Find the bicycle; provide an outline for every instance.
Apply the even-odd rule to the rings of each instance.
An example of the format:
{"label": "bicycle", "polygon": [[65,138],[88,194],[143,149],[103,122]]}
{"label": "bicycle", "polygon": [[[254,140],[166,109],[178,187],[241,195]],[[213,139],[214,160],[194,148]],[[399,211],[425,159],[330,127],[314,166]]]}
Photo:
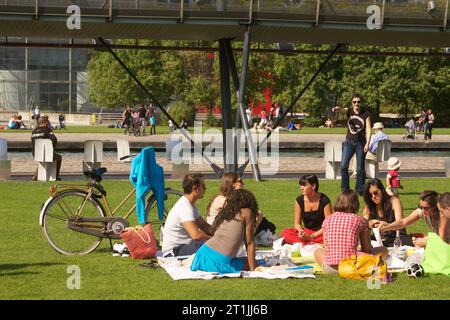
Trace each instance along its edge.
{"label": "bicycle", "polygon": [[[115,217],[116,212],[136,193],[134,187],[112,211],[107,198],[107,192],[101,184],[102,176],[107,170],[105,167],[84,171],[84,175],[89,179],[86,185],[66,184],[57,184],[50,187],[51,196],[44,204],[41,210],[39,222],[46,238],[52,248],[62,254],[75,254],[82,255],[90,253],[96,249],[104,238],[108,238],[112,249],[112,239],[121,239],[120,233],[129,226],[129,217],[136,207],[135,203],[123,217]],[[152,209],[156,209],[157,202],[156,197],[151,191],[146,195],[145,221],[151,223],[156,232],[167,216],[168,212],[184,193],[170,188],[166,188],[164,199],[164,220],[150,221],[149,217]]]}

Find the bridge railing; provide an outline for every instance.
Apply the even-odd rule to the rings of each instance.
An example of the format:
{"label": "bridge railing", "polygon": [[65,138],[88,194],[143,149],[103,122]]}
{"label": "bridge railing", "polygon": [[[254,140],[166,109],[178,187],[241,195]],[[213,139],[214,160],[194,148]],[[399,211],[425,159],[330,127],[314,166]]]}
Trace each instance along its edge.
{"label": "bridge railing", "polygon": [[365,24],[370,14],[367,10],[369,6],[376,5],[381,9],[382,25],[429,26],[447,27],[449,6],[449,0],[75,0],[0,0],[0,14],[34,14],[37,18],[42,15],[67,15],[66,8],[73,3],[81,8],[82,13],[93,17],[97,16],[102,17],[107,16],[110,20],[121,17],[152,18],[175,18],[182,22],[186,19],[192,18],[199,19],[234,19],[243,22],[282,20],[290,21],[311,22],[317,26],[323,23],[338,23]]}

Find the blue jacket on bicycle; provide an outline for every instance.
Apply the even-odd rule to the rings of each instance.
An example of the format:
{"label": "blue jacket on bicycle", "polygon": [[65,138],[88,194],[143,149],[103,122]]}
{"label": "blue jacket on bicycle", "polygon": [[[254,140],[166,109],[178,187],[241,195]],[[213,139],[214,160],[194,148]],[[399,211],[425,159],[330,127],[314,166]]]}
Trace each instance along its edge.
{"label": "blue jacket on bicycle", "polygon": [[164,216],[164,199],[165,189],[163,168],[156,163],[154,147],[147,147],[142,149],[140,153],[132,162],[130,176],[130,180],[133,184],[136,190],[136,211],[138,219],[138,223],[141,224],[145,223],[145,197],[147,193],[151,189],[156,197],[158,210],[159,219],[162,220]]}

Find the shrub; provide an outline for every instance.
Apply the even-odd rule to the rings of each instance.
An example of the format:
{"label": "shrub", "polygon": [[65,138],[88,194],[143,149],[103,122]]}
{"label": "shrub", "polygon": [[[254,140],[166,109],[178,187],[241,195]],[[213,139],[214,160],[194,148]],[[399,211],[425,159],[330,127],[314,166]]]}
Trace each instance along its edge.
{"label": "shrub", "polygon": [[[189,124],[187,125],[192,126],[195,118],[195,108],[193,107],[188,106],[185,102],[181,101],[178,101],[173,103],[168,106],[167,110],[171,117],[174,118],[179,124],[183,119]],[[167,122],[168,120],[166,116],[162,114],[161,117],[164,122]]]}

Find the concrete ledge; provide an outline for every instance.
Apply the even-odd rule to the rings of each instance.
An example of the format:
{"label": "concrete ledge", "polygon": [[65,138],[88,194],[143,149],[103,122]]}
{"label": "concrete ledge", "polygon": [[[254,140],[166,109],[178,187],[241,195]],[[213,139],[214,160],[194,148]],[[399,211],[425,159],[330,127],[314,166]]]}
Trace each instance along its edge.
{"label": "concrete ledge", "polygon": [[[402,142],[392,142],[392,150],[412,150],[410,151],[419,150],[446,150],[450,149],[450,142],[432,141],[428,143],[420,141],[406,141]],[[279,141],[279,148],[282,150],[296,149],[317,150],[323,150],[324,146],[324,142],[309,142],[301,141],[297,142],[287,141]],[[165,150],[166,146],[166,141],[146,141],[130,141],[130,149],[138,149],[151,146],[158,150]],[[63,141],[59,140],[56,149],[59,150],[63,150],[84,151],[84,141]],[[30,141],[24,140],[14,140],[8,141],[8,150],[13,151],[31,151],[31,138]],[[117,150],[117,145],[116,140],[103,140],[96,136],[96,139],[104,141],[104,150]],[[203,143],[203,147],[208,146],[208,142]],[[272,144],[268,143],[268,148],[270,148]]]}

